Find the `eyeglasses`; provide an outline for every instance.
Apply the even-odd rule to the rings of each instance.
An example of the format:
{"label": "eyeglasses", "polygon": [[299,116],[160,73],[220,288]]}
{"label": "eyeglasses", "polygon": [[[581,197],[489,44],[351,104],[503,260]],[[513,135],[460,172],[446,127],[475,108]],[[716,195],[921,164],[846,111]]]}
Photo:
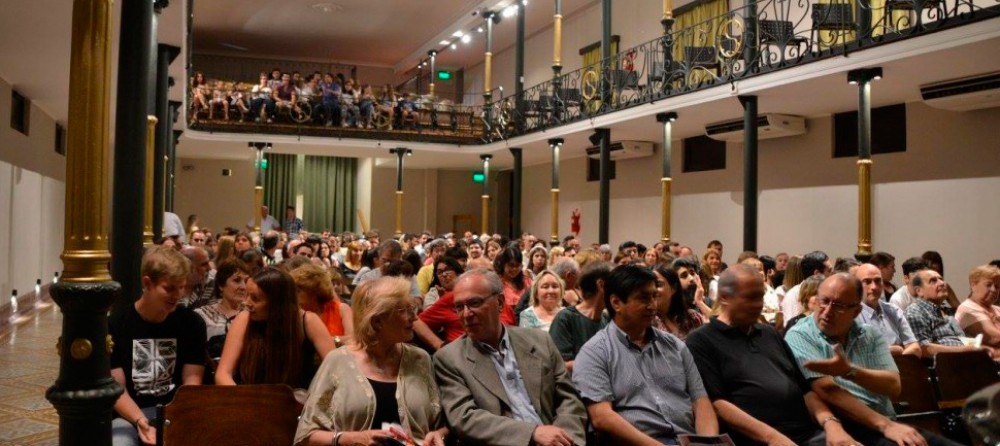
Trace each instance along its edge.
{"label": "eyeglasses", "polygon": [[455,271],[451,270],[438,270],[436,274],[440,277],[452,276],[455,275]]}
{"label": "eyeglasses", "polygon": [[405,306],[395,309],[395,312],[402,315],[417,315],[419,312],[419,307],[412,305]]}
{"label": "eyeglasses", "polygon": [[818,308],[824,309],[832,306],[832,311],[836,314],[844,314],[855,308],[860,305],[860,302],[855,304],[851,305],[842,304],[834,302],[830,299],[826,298],[817,298],[817,304]]}
{"label": "eyeglasses", "polygon": [[474,297],[467,299],[463,302],[459,303],[455,303],[453,308],[457,313],[461,314],[467,308],[470,310],[476,310],[483,306],[489,299],[496,297],[496,295],[491,296],[481,297]]}

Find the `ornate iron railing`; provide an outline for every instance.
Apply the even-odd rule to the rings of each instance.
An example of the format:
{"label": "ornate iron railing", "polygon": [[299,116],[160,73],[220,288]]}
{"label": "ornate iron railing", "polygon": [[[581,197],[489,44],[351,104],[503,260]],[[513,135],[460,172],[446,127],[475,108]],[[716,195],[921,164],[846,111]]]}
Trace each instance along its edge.
{"label": "ornate iron railing", "polygon": [[750,0],[746,5],[700,23],[670,33],[621,52],[596,64],[580,68],[525,90],[523,98],[506,97],[489,104],[493,121],[484,125],[483,140],[488,142],[539,131],[683,94],[823,59],[844,55],[857,50],[913,37],[972,22],[1000,16],[1000,0]]}

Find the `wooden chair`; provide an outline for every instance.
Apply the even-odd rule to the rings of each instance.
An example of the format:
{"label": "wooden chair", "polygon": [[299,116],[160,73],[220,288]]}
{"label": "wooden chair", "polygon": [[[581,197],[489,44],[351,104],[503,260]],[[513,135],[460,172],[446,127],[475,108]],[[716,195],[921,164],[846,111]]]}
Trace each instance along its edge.
{"label": "wooden chair", "polygon": [[892,355],[900,374],[902,389],[901,394],[892,401],[896,410],[897,420],[923,428],[935,433],[941,434],[941,412],[939,411],[934,389],[934,385],[930,371],[920,358],[912,355]]}
{"label": "wooden chair", "polygon": [[939,400],[938,405],[940,410],[961,408],[969,396],[982,389],[1000,381],[997,371],[997,366],[986,350],[976,350],[963,352],[944,352],[936,354],[934,358],[934,366]]}
{"label": "wooden chair", "polygon": [[248,446],[288,445],[292,444],[302,406],[296,400],[291,388],[285,385],[243,385],[239,386],[183,386],[178,389],[172,401],[165,406],[157,406],[157,446],[215,446],[233,444]]}

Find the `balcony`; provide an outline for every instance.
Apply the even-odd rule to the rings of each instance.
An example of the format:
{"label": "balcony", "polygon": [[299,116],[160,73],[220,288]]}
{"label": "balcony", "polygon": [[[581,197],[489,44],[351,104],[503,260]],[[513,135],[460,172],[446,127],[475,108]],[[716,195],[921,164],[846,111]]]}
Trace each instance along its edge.
{"label": "balcony", "polygon": [[[767,0],[759,2],[751,1],[720,15],[624,50],[611,57],[526,89],[522,97],[509,96],[481,106],[458,105],[422,97],[408,98],[419,117],[411,122],[396,122],[391,130],[385,117],[376,116],[373,129],[330,127],[312,123],[314,113],[289,113],[268,124],[231,120],[200,120],[189,128],[209,132],[251,133],[406,141],[464,145],[485,144],[551,129],[651,103],[837,57],[847,57],[852,53],[1000,16],[1000,0]],[[315,109],[310,103],[301,108]]]}

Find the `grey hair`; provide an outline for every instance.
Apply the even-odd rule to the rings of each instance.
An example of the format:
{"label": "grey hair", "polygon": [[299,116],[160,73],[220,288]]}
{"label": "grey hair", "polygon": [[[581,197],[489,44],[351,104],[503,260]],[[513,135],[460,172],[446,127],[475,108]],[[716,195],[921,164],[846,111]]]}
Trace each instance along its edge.
{"label": "grey hair", "polygon": [[718,295],[729,297],[738,295],[737,285],[740,277],[744,275],[748,275],[754,277],[758,277],[758,271],[754,268],[744,263],[740,263],[730,267],[721,274],[718,280]]}
{"label": "grey hair", "polygon": [[457,284],[464,281],[469,280],[477,276],[485,279],[490,288],[490,295],[503,294],[503,289],[501,279],[497,273],[489,269],[481,268],[469,270],[458,277],[455,283]]}
{"label": "grey hair", "polygon": [[577,273],[579,276],[579,266],[575,260],[567,258],[559,261],[550,267],[549,270],[556,274],[560,279],[564,280],[571,273]]}
{"label": "grey hair", "polygon": [[864,295],[863,285],[861,281],[855,276],[845,272],[830,275],[824,282],[830,280],[834,280],[846,285],[853,289],[856,297],[860,300],[863,299]]}

